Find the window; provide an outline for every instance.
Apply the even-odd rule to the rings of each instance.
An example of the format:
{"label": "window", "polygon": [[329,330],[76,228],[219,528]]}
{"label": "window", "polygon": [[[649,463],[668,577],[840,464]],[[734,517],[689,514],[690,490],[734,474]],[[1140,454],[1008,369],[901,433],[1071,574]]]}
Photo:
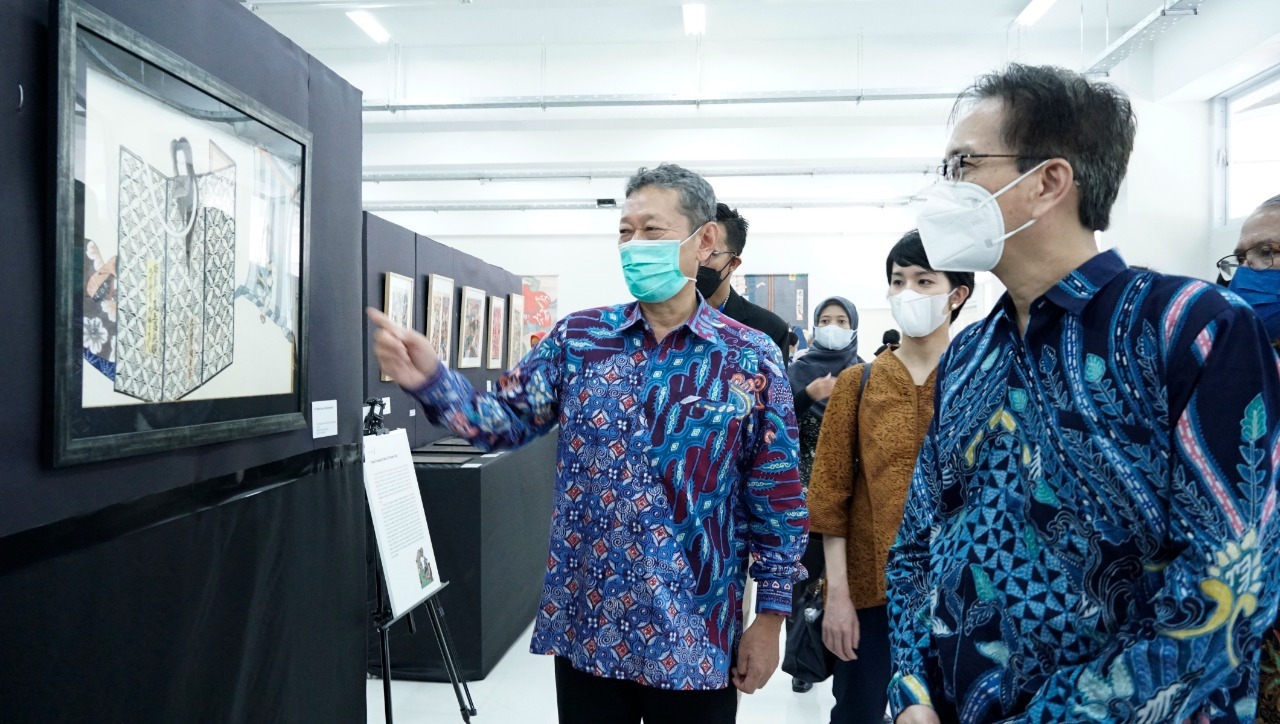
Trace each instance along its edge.
{"label": "window", "polygon": [[1226,219],[1238,219],[1246,216],[1265,200],[1280,193],[1280,122],[1280,66],[1224,96],[1220,102],[1220,122],[1225,121],[1225,155],[1223,169],[1225,177],[1225,205]]}

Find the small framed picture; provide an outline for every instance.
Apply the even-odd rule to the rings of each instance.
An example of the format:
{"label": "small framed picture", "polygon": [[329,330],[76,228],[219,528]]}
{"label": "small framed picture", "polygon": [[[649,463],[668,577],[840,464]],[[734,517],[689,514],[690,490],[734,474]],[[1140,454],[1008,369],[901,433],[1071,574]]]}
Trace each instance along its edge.
{"label": "small framed picture", "polygon": [[499,296],[489,296],[489,305],[486,365],[487,369],[501,369],[503,365],[506,319],[506,300]]}
{"label": "small framed picture", "polygon": [[508,349],[508,367],[515,367],[523,358],[527,350],[524,332],[524,294],[509,294],[508,299],[508,308],[509,324],[507,345]]}
{"label": "small framed picture", "polygon": [[[409,329],[413,329],[413,318],[414,284],[413,278],[390,272],[386,272],[385,276],[383,312],[396,324]],[[392,378],[382,375],[381,380],[385,382],[392,381]]]}
{"label": "small framed picture", "polygon": [[484,348],[486,293],[480,289],[463,286],[461,307],[460,311],[458,368],[481,368]]}
{"label": "small framed picture", "polygon": [[454,279],[449,277],[433,274],[429,276],[426,335],[434,347],[441,363],[448,368],[450,363],[453,328]]}

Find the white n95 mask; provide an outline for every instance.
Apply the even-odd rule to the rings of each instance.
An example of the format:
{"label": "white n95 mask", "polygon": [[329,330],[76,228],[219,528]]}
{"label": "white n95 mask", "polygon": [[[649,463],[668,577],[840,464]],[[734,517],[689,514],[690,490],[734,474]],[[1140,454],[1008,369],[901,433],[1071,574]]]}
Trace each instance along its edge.
{"label": "white n95 mask", "polygon": [[813,345],[829,350],[836,351],[846,349],[853,340],[854,330],[840,327],[834,324],[830,324],[815,328],[813,340]]}
{"label": "white n95 mask", "polygon": [[917,338],[926,337],[950,319],[950,307],[948,303],[955,291],[946,294],[924,295],[909,289],[905,289],[897,294],[888,296],[891,306],[892,316],[904,335]]}
{"label": "white n95 mask", "polygon": [[1014,231],[1005,234],[1004,220],[996,199],[1046,164],[1047,159],[993,194],[978,184],[962,181],[955,182],[941,181],[925,192],[926,200],[917,217],[917,225],[930,266],[937,271],[979,272],[992,270],[1001,258],[1005,240],[1034,224],[1036,220],[1032,219]]}

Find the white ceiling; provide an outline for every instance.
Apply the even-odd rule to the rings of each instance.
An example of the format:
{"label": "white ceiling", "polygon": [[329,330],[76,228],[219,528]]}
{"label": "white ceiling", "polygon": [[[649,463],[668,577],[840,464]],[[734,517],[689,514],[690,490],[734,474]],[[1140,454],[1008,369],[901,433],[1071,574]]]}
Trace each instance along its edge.
{"label": "white ceiling", "polygon": [[[466,3],[450,0],[373,0],[367,2],[336,0],[253,0],[245,4],[307,50],[374,48],[378,46],[344,16],[349,9],[368,9],[390,32],[394,42],[404,46],[652,43],[684,39],[680,0],[476,0]],[[1004,33],[1025,4],[1023,0],[736,0],[708,4],[706,41],[853,38],[861,32],[870,35],[950,38]],[[1082,10],[1088,34],[1102,33],[1109,20],[1114,38],[1157,6],[1160,0],[1060,0],[1032,30],[1037,33],[1079,32]]]}
{"label": "white ceiling", "polygon": [[[255,13],[364,91],[366,104],[410,104],[443,100],[636,95],[699,98],[880,88],[897,93],[955,91],[1010,60],[1082,67],[1162,0],[1059,0],[1033,28],[1021,30],[1011,25],[1028,0],[742,0],[707,2],[707,33],[701,41],[684,35],[679,0],[244,0]],[[836,199],[871,201],[908,198],[932,181],[914,169],[940,154],[945,141],[949,99],[864,102],[799,102],[688,106],[369,111],[365,113],[365,173],[452,171],[499,174],[586,170],[586,179],[460,180],[365,182],[364,201],[375,204],[582,201],[621,195],[616,169],[673,160],[698,169],[761,168],[759,177],[716,177],[712,183],[729,198],[803,203]],[[483,237],[523,227],[510,210],[489,212],[439,212],[421,232]],[[379,46],[344,15],[354,9],[368,10],[391,33],[392,43]],[[807,176],[804,168],[860,169]]]}

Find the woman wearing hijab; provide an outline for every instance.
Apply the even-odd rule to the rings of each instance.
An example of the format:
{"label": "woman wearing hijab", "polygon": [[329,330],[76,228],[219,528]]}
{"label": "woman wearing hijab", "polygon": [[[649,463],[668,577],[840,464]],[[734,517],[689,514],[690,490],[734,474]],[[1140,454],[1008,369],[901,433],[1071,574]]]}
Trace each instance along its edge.
{"label": "woman wearing hijab", "polygon": [[[807,490],[827,401],[835,387],[836,379],[845,369],[862,362],[857,353],[858,339],[858,315],[855,305],[841,297],[830,297],[815,308],[813,339],[806,354],[793,361],[787,370],[793,391],[800,439],[800,470],[802,485]],[[823,545],[819,536],[812,534],[801,562],[809,572],[810,580],[817,581],[823,569]],[[795,692],[806,692],[812,688],[812,684],[793,678],[792,687]],[[798,620],[799,612],[794,610],[792,620]],[[792,598],[798,604],[801,598],[797,595]]]}
{"label": "woman wearing hijab", "polygon": [[902,517],[909,484],[925,431],[931,421],[938,360],[949,344],[951,326],[974,288],[974,273],[935,271],[930,265],[918,232],[907,233],[892,249],[885,263],[891,312],[902,333],[900,347],[882,352],[871,365],[863,388],[864,365],[856,365],[841,375],[829,400],[812,471],[812,483],[808,497],[812,531],[822,533],[828,570],[822,641],[837,658],[832,689],[837,702],[831,711],[830,724],[880,724],[885,713],[891,671],[885,566]]}

